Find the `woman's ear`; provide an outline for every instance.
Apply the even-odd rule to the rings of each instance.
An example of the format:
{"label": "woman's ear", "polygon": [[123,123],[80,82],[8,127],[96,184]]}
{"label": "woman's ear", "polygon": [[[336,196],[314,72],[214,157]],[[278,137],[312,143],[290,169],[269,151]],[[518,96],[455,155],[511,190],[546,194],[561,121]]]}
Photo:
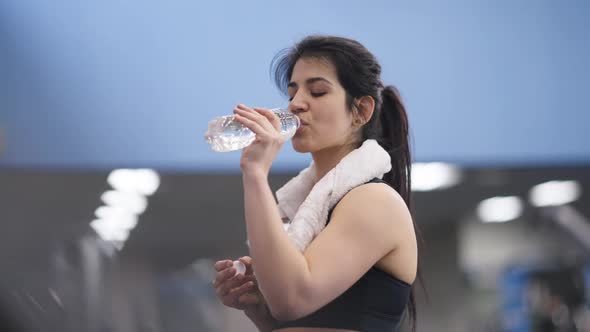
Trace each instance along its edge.
{"label": "woman's ear", "polygon": [[355,123],[362,125],[366,124],[371,118],[374,112],[375,106],[375,100],[370,96],[363,96],[358,99],[357,105],[358,111],[357,115],[357,119],[355,119]]}

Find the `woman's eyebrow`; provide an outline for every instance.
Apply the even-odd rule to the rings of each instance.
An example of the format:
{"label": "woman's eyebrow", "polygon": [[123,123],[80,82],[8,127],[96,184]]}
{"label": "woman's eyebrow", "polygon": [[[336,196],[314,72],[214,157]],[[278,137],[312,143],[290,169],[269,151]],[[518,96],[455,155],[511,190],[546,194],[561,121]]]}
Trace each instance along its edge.
{"label": "woman's eyebrow", "polygon": [[[322,77],[311,77],[313,78],[309,78],[304,82],[308,85],[319,81],[325,82],[331,85],[333,84],[328,80]],[[288,84],[288,88],[295,87],[297,87],[298,86],[296,82],[293,81]]]}

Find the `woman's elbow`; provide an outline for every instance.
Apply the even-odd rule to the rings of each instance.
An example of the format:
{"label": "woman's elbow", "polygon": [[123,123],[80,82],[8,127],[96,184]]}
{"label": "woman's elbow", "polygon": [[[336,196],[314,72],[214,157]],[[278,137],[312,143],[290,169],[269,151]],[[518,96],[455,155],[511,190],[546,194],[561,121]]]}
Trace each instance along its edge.
{"label": "woman's elbow", "polygon": [[276,308],[270,307],[270,312],[273,318],[279,321],[289,321],[294,320],[291,315],[289,310],[285,308]]}
{"label": "woman's elbow", "polygon": [[303,317],[303,315],[297,313],[297,311],[292,308],[279,308],[275,309],[271,309],[271,314],[273,318],[279,321],[291,321],[296,320]]}
{"label": "woman's elbow", "polygon": [[275,293],[271,296],[266,297],[269,310],[272,316],[279,321],[290,321],[302,318],[308,315],[313,311],[310,305],[312,304],[313,294],[308,287],[296,287],[288,288],[284,287],[280,292]]}
{"label": "woman's elbow", "polygon": [[288,298],[284,298],[279,301],[275,302],[274,304],[268,303],[269,310],[273,318],[279,321],[290,321],[298,319],[303,317],[304,313],[302,312],[301,307],[295,300],[289,300]]}

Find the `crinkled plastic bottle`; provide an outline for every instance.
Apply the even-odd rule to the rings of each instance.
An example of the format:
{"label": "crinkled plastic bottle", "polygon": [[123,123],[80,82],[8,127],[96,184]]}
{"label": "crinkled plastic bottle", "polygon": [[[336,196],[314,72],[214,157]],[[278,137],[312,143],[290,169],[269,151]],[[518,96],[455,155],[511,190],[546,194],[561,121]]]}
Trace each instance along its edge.
{"label": "crinkled plastic bottle", "polygon": [[[219,152],[227,152],[241,149],[251,144],[255,139],[255,134],[249,129],[237,121],[236,122],[234,114],[215,118],[209,122],[207,131],[204,136],[206,141],[210,144],[213,150]],[[287,139],[290,139],[295,133],[300,125],[300,121],[298,117],[286,109],[278,108],[271,110],[276,113],[281,123],[280,133]]]}

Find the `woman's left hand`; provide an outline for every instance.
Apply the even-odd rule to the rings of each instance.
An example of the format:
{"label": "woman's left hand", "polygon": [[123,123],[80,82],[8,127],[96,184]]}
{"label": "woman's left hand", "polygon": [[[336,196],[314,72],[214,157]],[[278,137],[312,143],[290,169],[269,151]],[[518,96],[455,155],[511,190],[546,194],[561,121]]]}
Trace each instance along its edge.
{"label": "woman's left hand", "polygon": [[243,149],[240,166],[244,174],[249,173],[249,174],[258,172],[267,177],[274,160],[285,140],[280,133],[280,121],[277,115],[269,109],[259,108],[250,108],[240,103],[234,110],[236,120],[244,125],[256,134],[256,139],[252,144]]}

